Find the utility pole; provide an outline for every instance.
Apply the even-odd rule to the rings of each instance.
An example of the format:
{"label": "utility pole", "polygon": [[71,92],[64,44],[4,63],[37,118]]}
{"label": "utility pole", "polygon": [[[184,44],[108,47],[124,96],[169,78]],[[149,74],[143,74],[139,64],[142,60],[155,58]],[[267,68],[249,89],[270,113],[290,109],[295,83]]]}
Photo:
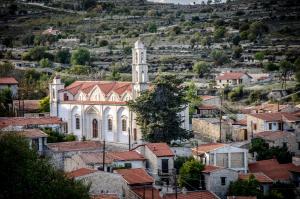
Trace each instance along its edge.
{"label": "utility pole", "polygon": [[105,144],[105,138],[103,141],[103,171],[105,171],[105,149],[106,151]]}
{"label": "utility pole", "polygon": [[175,182],[174,181],[175,185],[175,198],[178,199],[177,186],[177,175],[176,168],[174,168],[173,172],[174,170],[174,180]]}
{"label": "utility pole", "polygon": [[220,108],[219,112],[220,110],[220,115],[219,119],[220,125],[219,132],[220,130],[220,142],[222,142],[222,93],[220,96]]}
{"label": "utility pole", "polygon": [[128,126],[128,138],[129,148],[129,152],[131,149],[131,137],[130,128]]}

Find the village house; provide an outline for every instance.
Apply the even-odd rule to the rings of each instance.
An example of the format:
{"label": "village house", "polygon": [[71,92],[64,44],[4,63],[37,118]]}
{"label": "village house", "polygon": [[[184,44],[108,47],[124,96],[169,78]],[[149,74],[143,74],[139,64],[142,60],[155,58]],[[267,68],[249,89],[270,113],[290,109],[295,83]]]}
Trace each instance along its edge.
{"label": "village house", "polygon": [[48,135],[39,129],[26,129],[16,133],[20,134],[22,136],[26,137],[25,138],[29,143],[29,147],[32,149],[36,150],[40,155],[44,154],[46,147],[47,143],[47,139]]}
{"label": "village house", "polygon": [[67,172],[67,177],[72,178],[76,180],[81,181],[87,185],[90,185],[89,194],[94,196],[98,196],[104,194],[107,196],[113,196],[117,198],[122,198],[123,189],[122,188],[123,185],[122,180],[122,176],[116,173],[111,173],[85,168],[80,168],[82,169],[75,170],[68,173]]}
{"label": "village house", "polygon": [[223,88],[226,86],[232,86],[245,85],[250,84],[252,78],[247,73],[241,72],[225,72],[223,73],[222,73],[216,77],[216,83],[218,88]]}
{"label": "village house", "polygon": [[33,117],[35,118],[30,117],[26,118],[27,117],[0,117],[0,130],[5,131],[21,131],[25,129],[40,128],[50,128],[55,131],[64,133],[65,129],[64,122],[62,122],[60,118],[54,117]]}
{"label": "village house", "polygon": [[69,159],[73,156],[83,152],[99,152],[103,151],[103,146],[101,142],[99,141],[73,141],[71,142],[48,143],[47,145],[46,156],[48,156],[50,159],[51,164],[56,168],[60,170],[66,171],[70,171],[72,170],[68,168],[72,167],[72,163],[70,167],[70,162]]}
{"label": "village house", "polygon": [[264,174],[265,173],[259,172],[257,173],[251,173],[243,174],[239,174],[238,177],[241,180],[247,180],[252,176],[258,181],[260,185],[260,190],[264,193],[262,194],[267,195],[269,192],[270,188],[272,185],[274,181],[269,177]]}
{"label": "village house", "polygon": [[41,113],[40,110],[40,105],[39,107],[40,100],[14,100],[13,103],[13,109],[16,117],[50,117],[50,114],[45,112]]}
{"label": "village house", "polygon": [[262,113],[267,113],[284,112],[293,112],[298,110],[300,109],[289,104],[282,104],[264,103],[260,104],[262,105],[252,106],[246,107],[240,110],[245,114],[249,114]]}
{"label": "village house", "polygon": [[[146,160],[142,155],[135,151],[111,151],[105,153],[104,167],[104,171],[109,172],[113,172],[114,169],[123,168],[145,168],[146,166]],[[80,168],[88,168],[100,170],[103,170],[103,152],[83,152],[81,153],[73,156],[68,159],[68,166],[67,170],[71,171]]]}
{"label": "village house", "polygon": [[174,174],[174,157],[175,155],[169,146],[165,143],[148,143],[143,145],[137,146],[134,150],[138,151],[141,154],[147,159],[146,163],[146,167],[149,172],[155,179],[156,180],[160,180],[165,181],[168,185],[169,181],[169,177]]}
{"label": "village house", "polygon": [[263,131],[265,132],[260,132],[256,134],[255,133],[255,138],[260,138],[264,140],[269,146],[270,147],[285,147],[291,152],[294,154],[300,154],[300,142],[297,142],[296,136],[294,133],[285,131]]}
{"label": "village house", "polygon": [[52,28],[54,27],[51,27],[47,29],[42,32],[43,35],[51,35],[56,36],[61,34],[61,31],[54,29]]}
{"label": "village house", "polygon": [[196,111],[193,116],[194,118],[211,117],[216,117],[220,112],[219,108],[220,106],[220,97],[218,96],[210,96],[206,95],[204,96],[200,96],[201,100],[202,98],[201,105],[197,107],[196,106]]}
{"label": "village house", "polygon": [[12,94],[13,98],[17,98],[18,96],[18,84],[19,84],[17,80],[15,78],[11,77],[1,77],[0,80],[0,90],[2,90],[6,88],[9,88]]}
{"label": "village house", "polygon": [[226,168],[224,168],[216,166],[209,165],[205,165],[205,167],[203,171],[202,170],[202,175],[203,179],[201,179],[202,181],[202,189],[205,189],[216,194],[217,195],[221,198],[226,198],[226,196],[230,183],[236,181],[238,178],[238,172],[234,170]]}
{"label": "village house", "polygon": [[247,173],[248,169],[248,151],[249,150],[231,146],[227,144],[219,143],[210,143],[208,144],[203,144],[195,148],[192,149],[193,153],[193,156],[197,159],[199,159],[202,163],[206,165],[210,165],[224,168],[228,168],[239,172]]}
{"label": "village house", "polygon": [[263,173],[274,181],[287,182],[292,182],[297,185],[299,185],[300,179],[300,166],[298,166],[293,163],[280,164],[276,159],[271,159],[267,160],[263,160],[254,162],[249,164],[248,166],[251,173],[255,173],[259,172]]}
{"label": "village house", "polygon": [[268,113],[248,114],[247,117],[247,126],[248,136],[254,137],[256,133],[267,131],[289,131],[293,132],[299,128],[300,121],[300,117],[298,117],[291,113],[279,112],[275,113]]}

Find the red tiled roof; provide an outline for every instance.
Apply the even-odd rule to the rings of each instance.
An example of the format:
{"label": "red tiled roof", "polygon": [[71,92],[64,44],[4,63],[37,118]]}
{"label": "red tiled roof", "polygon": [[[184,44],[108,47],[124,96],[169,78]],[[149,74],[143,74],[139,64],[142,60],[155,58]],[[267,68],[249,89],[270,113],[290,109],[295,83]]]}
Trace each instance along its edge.
{"label": "red tiled roof", "polygon": [[248,114],[250,115],[257,118],[261,119],[265,121],[287,121],[291,122],[300,121],[300,117],[298,117],[292,114],[292,113],[281,112],[278,112],[274,113],[264,113],[252,114]]}
{"label": "red tiled roof", "polygon": [[220,109],[216,106],[212,105],[202,105],[198,106],[198,109],[201,110],[216,110]]}
{"label": "red tiled roof", "polygon": [[[177,198],[180,199],[218,199],[218,197],[211,192],[209,191],[192,191],[190,192],[186,192],[185,194],[181,193],[179,193]],[[176,199],[176,197],[175,193],[168,193],[170,194],[166,194],[165,199]]]}
{"label": "red tiled roof", "polygon": [[63,123],[60,118],[56,117],[34,117],[30,118],[20,117],[0,117],[0,129],[3,128],[10,126],[17,126],[36,125],[40,125],[57,124],[61,124]]}
{"label": "red tiled roof", "polygon": [[278,140],[276,139],[284,138],[288,136],[295,136],[294,134],[290,132],[278,131],[265,131],[263,132],[255,133],[255,137],[258,137],[266,140],[273,141]]}
{"label": "red tiled roof", "polygon": [[11,77],[1,77],[0,80],[0,85],[8,85],[6,84],[13,85],[18,84],[18,82],[15,78]]}
{"label": "red tiled roof", "polygon": [[253,163],[249,163],[248,168],[249,166],[249,171],[253,173],[261,172],[268,176],[269,177],[274,180],[285,180],[283,181],[289,180],[290,175],[289,171],[296,170],[300,169],[300,166],[297,166],[291,163],[283,164],[279,164],[277,160],[275,159],[269,159],[271,160],[266,160],[258,161]]}
{"label": "red tiled roof", "polygon": [[97,150],[102,149],[102,145],[100,141],[73,141],[71,142],[67,142],[53,143],[49,143],[47,144],[48,148],[52,150],[57,152],[72,151],[78,151],[82,150],[84,151],[93,150]]}
{"label": "red tiled roof", "polygon": [[205,101],[206,100],[208,100],[213,99],[218,97],[219,96],[214,96],[204,95],[199,97],[201,98],[201,99]]}
{"label": "red tiled roof", "polygon": [[[216,77],[217,80],[228,80],[237,79],[241,79],[244,75],[248,75],[246,73],[238,72],[227,72],[225,73],[224,73]],[[250,76],[249,78],[251,78]]]}
{"label": "red tiled roof", "polygon": [[204,153],[220,148],[226,146],[226,144],[220,143],[211,143],[207,144],[203,144],[199,146],[198,146],[198,150],[197,149],[197,148],[193,148],[192,150],[195,155],[197,153],[197,150],[199,154],[200,153]]}
{"label": "red tiled roof", "polygon": [[74,104],[91,105],[125,105],[128,103],[125,101],[85,101],[73,100],[69,100],[67,101],[62,101],[59,103],[66,104]]}
{"label": "red tiled roof", "polygon": [[96,170],[85,168],[81,168],[76,170],[75,170],[67,173],[66,175],[70,178],[74,178],[90,174],[98,171]]}
{"label": "red tiled roof", "polygon": [[116,194],[99,194],[101,195],[97,195],[91,196],[91,199],[119,199],[118,195]]}
{"label": "red tiled roof", "polygon": [[144,169],[140,168],[137,168],[133,169],[120,169],[116,170],[116,173],[121,174],[124,179],[127,183],[129,185],[140,185],[151,184],[155,181],[154,180]]}
{"label": "red tiled roof", "polygon": [[[138,195],[140,197],[144,199],[162,199],[159,193],[159,190],[158,190],[153,187],[145,187],[145,189],[143,188],[135,188],[131,190]],[[152,194],[153,192],[153,196],[152,198]]]}
{"label": "red tiled roof", "polygon": [[[39,108],[39,104],[40,100],[14,100],[13,103],[15,109],[22,109],[23,111],[23,107],[25,111],[37,111],[41,108]],[[24,107],[23,105],[24,102]],[[20,108],[19,106],[20,104]]]}
{"label": "red tiled roof", "polygon": [[48,137],[48,135],[41,130],[39,129],[26,129],[20,132],[19,133],[23,136],[27,138],[35,138]]}
{"label": "red tiled roof", "polygon": [[234,125],[235,125],[247,126],[247,120],[245,119],[241,119],[243,120],[239,120],[232,123]]}
{"label": "red tiled roof", "polygon": [[227,199],[257,199],[257,197],[255,196],[228,196]]}
{"label": "red tiled roof", "polygon": [[210,173],[217,170],[221,168],[221,167],[210,165],[205,165],[205,167],[203,171],[201,172],[206,173]]}
{"label": "red tiled roof", "polygon": [[145,145],[150,149],[148,150],[150,150],[158,157],[163,157],[174,156],[174,154],[172,150],[170,148],[166,143],[149,143]]}
{"label": "red tiled roof", "polygon": [[258,182],[263,183],[273,183],[273,180],[269,177],[264,174],[265,173],[259,172],[257,173],[255,173],[239,174],[239,179],[244,180],[248,180],[250,176],[250,175],[254,175],[255,178]]}
{"label": "red tiled roof", "polygon": [[[107,152],[105,155],[105,163],[110,164],[114,162],[115,161],[143,161],[145,160],[144,156],[135,151],[121,151],[119,152]],[[88,164],[99,164],[103,163],[103,153],[101,152],[91,152],[87,153],[84,153],[80,154],[80,156],[85,163]]]}
{"label": "red tiled roof", "polygon": [[76,81],[64,89],[63,91],[67,91],[72,94],[75,95],[80,91],[81,91],[87,94],[93,89],[97,86],[102,91],[104,95],[108,95],[110,92],[114,92],[120,95],[127,91],[131,92],[132,90],[132,83],[130,82],[126,82],[106,81]]}

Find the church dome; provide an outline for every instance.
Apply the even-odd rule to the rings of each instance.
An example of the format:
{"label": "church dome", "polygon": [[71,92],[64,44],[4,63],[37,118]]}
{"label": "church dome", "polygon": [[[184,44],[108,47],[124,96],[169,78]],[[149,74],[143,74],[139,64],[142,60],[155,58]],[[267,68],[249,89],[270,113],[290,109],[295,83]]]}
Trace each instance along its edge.
{"label": "church dome", "polygon": [[140,39],[136,41],[135,44],[135,48],[144,48],[144,45]]}

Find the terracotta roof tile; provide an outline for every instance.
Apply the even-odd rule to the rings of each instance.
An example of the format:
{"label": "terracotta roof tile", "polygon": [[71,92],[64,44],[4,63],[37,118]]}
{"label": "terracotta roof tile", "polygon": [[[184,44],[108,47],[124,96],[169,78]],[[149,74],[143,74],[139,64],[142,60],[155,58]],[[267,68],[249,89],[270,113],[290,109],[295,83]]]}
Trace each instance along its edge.
{"label": "terracotta roof tile", "polygon": [[265,113],[249,114],[249,115],[260,119],[266,121],[286,121],[291,122],[300,121],[300,117],[298,117],[292,114],[292,113],[281,112],[278,112],[274,113]]}
{"label": "terracotta roof tile", "polygon": [[278,139],[284,138],[290,136],[294,136],[295,138],[295,135],[294,134],[290,132],[278,131],[265,131],[263,132],[255,133],[255,137],[257,137],[270,141],[274,141]]}
{"label": "terracotta roof tile", "polygon": [[62,101],[59,103],[66,104],[75,104],[90,105],[126,105],[127,103],[128,102],[120,101],[80,101],[74,100],[71,100],[67,101]]}
{"label": "terracotta roof tile", "polygon": [[198,109],[201,110],[218,110],[220,109],[216,106],[212,105],[202,105],[198,106]]}
{"label": "terracotta roof tile", "polygon": [[163,157],[174,156],[174,154],[169,146],[165,143],[149,143],[145,145],[150,149],[148,150],[150,150],[158,157]]}
{"label": "terracotta roof tile", "polygon": [[151,184],[155,181],[154,180],[144,169],[140,168],[137,168],[133,169],[120,169],[116,170],[116,173],[121,174],[124,179],[127,183],[129,185],[140,185]]}
{"label": "terracotta roof tile", "polygon": [[239,174],[239,179],[244,180],[248,180],[250,176],[250,175],[254,175],[255,178],[258,182],[263,183],[273,183],[273,180],[269,177],[264,174],[265,173],[259,172],[257,173],[255,173]]}
{"label": "terracotta roof tile", "polygon": [[[179,193],[177,198],[180,199],[218,199],[218,197],[211,192],[209,191],[192,191],[190,192],[186,192],[186,194],[180,193]],[[165,199],[176,199],[176,197],[175,193],[170,193],[172,194],[166,194]]]}
{"label": "terracotta roof tile", "polygon": [[101,195],[97,195],[91,196],[91,199],[119,199],[118,195],[116,194],[99,194]]}
{"label": "terracotta roof tile", "polygon": [[279,164],[277,160],[275,159],[269,159],[271,160],[266,160],[258,161],[253,163],[249,163],[248,168],[249,166],[249,171],[253,173],[261,172],[268,176],[269,177],[274,180],[285,180],[283,181],[289,180],[290,176],[289,170],[294,170],[300,168],[300,167],[295,165],[291,163],[283,164]]}
{"label": "terracotta roof tile", "polygon": [[220,143],[211,143],[207,144],[203,144],[199,146],[198,146],[198,150],[197,149],[197,148],[193,148],[192,150],[195,155],[197,152],[197,150],[199,154],[200,153],[206,153],[213,150],[224,147],[224,146],[228,146],[226,144]]}
{"label": "terracotta roof tile", "polygon": [[215,166],[211,165],[205,165],[205,167],[203,171],[201,172],[206,173],[210,173],[217,170],[221,169],[222,167]]}
{"label": "terracotta roof tile", "polygon": [[107,81],[77,81],[66,87],[63,91],[67,91],[74,95],[75,95],[81,91],[87,94],[91,91],[97,86],[104,94],[104,95],[108,95],[110,92],[114,92],[120,95],[127,91],[131,91],[132,87],[131,82],[125,82]]}
{"label": "terracotta roof tile", "polygon": [[[240,72],[228,72],[221,74],[215,78],[217,79],[215,80],[228,80],[237,79],[241,79],[244,75],[248,75],[246,73]],[[249,78],[252,78],[249,76],[248,74]]]}
{"label": "terracotta roof tile", "polygon": [[19,133],[23,136],[27,138],[35,138],[48,137],[48,135],[41,130],[39,129],[26,129],[20,132]]}
{"label": "terracotta roof tile", "polygon": [[200,96],[200,97],[203,101],[212,99],[217,98],[219,98],[219,96],[214,96],[206,95],[202,95],[204,96]]}
{"label": "terracotta roof tile", "polygon": [[67,173],[66,175],[70,178],[74,178],[90,174],[98,171],[96,170],[85,168],[81,168],[76,170],[75,170]]}
{"label": "terracotta roof tile", "polygon": [[6,84],[13,85],[18,84],[18,82],[15,78],[11,77],[1,77],[0,80],[0,85],[8,85]]}
{"label": "terracotta roof tile", "polygon": [[98,150],[102,149],[102,145],[100,141],[74,141],[70,142],[66,142],[54,143],[48,143],[47,145],[50,150],[57,152],[74,151],[85,151],[94,150]]}
{"label": "terracotta roof tile", "polygon": [[[22,109],[23,111],[23,101],[24,103],[24,110],[27,111],[38,111],[40,109],[39,104],[40,100],[14,100],[13,103],[15,109]],[[20,108],[19,106],[20,104]]]}
{"label": "terracotta roof tile", "polygon": [[257,197],[255,196],[228,196],[227,199],[257,199]]}
{"label": "terracotta roof tile", "polygon": [[57,124],[61,124],[63,123],[61,119],[57,117],[32,117],[27,118],[23,117],[0,117],[0,129],[3,128],[10,126],[17,126],[36,125],[40,125]]}

